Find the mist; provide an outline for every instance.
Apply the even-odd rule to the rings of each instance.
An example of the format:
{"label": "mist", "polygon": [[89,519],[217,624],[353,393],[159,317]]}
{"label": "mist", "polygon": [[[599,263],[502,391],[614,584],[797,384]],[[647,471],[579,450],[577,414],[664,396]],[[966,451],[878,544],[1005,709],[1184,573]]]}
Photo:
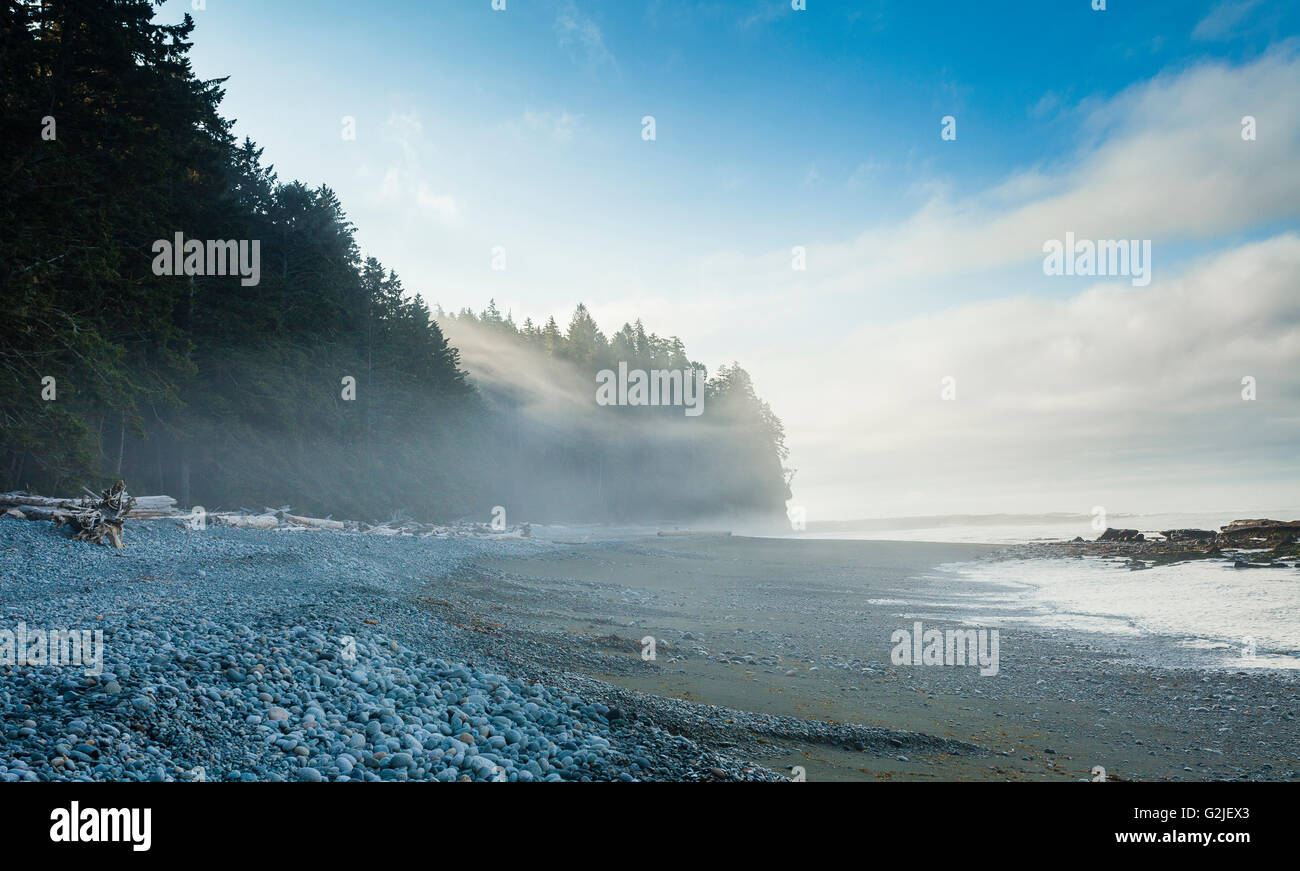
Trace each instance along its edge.
{"label": "mist", "polygon": [[597,373],[623,363],[634,369],[641,365],[634,360],[615,361],[607,356],[581,363],[553,356],[507,329],[458,317],[439,320],[487,409],[487,426],[482,432],[486,466],[482,471],[494,505],[503,505],[512,521],[665,522],[706,518],[783,523],[788,492],[778,451],[768,437],[754,404],[756,398],[737,383],[715,377],[709,381],[697,415],[688,415],[682,405],[638,406],[598,405]]}

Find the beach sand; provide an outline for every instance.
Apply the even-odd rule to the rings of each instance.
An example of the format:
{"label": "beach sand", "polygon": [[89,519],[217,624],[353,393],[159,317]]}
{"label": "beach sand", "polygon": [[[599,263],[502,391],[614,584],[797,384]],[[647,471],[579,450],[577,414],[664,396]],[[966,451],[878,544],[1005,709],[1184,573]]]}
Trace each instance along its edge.
{"label": "beach sand", "polygon": [[[926,628],[955,629],[998,589],[966,582],[936,566],[983,558],[995,548],[974,545],[876,541],[650,537],[543,550],[535,556],[482,559],[470,570],[443,581],[439,609],[470,612],[493,626],[490,652],[528,674],[577,673],[628,691],[613,699],[675,731],[786,775],[800,765],[809,780],[1090,780],[1099,765],[1111,780],[1299,779],[1300,734],[1295,717],[1300,696],[1294,674],[1157,668],[1142,664],[1141,645],[1159,640],[1116,639],[1060,629],[1001,626],[999,673],[983,677],[977,668],[892,665],[890,634],[923,619]],[[922,744],[859,748],[835,735],[806,733],[784,720],[753,721],[732,712],[900,730],[977,745],[972,752],[949,752]],[[644,661],[640,639],[657,638],[655,660]],[[988,614],[1007,615],[1005,606],[992,606]],[[678,718],[672,700],[689,712]],[[595,681],[583,692],[600,692]]]}

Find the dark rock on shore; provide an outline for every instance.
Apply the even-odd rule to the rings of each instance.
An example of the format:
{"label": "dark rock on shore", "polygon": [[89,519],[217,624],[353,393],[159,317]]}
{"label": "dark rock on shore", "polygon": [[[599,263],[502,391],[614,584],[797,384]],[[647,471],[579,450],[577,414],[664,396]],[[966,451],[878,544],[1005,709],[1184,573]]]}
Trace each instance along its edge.
{"label": "dark rock on shore", "polygon": [[1161,533],[1167,541],[1174,542],[1183,542],[1187,541],[1202,542],[1208,542],[1212,541],[1216,538],[1217,533],[1210,530],[1194,529],[1177,529],[1173,530],[1166,530]]}
{"label": "dark rock on shore", "polygon": [[1098,541],[1135,541],[1140,542],[1145,540],[1145,535],[1136,530],[1130,529],[1123,529],[1107,528],[1098,539]]}
{"label": "dark rock on shore", "polygon": [[1277,563],[1267,559],[1261,560],[1253,560],[1241,555],[1236,555],[1233,559],[1234,568],[1274,568],[1285,567],[1285,563]]}
{"label": "dark rock on shore", "polygon": [[[1300,521],[1256,520],[1234,520],[1217,531],[1194,529],[1174,529],[1161,532],[1158,537],[1150,538],[1137,530],[1108,528],[1096,539],[1091,541],[1078,537],[1068,542],[1031,544],[1014,547],[1000,555],[1018,557],[1030,555],[1099,555],[1125,558],[1129,568],[1135,569],[1195,559],[1217,558],[1230,560],[1239,568],[1284,567],[1288,564],[1277,561],[1284,558],[1300,557]],[[1264,551],[1268,553],[1242,553]]]}
{"label": "dark rock on shore", "polygon": [[1268,532],[1273,533],[1278,532],[1295,534],[1300,533],[1300,521],[1280,521],[1268,519],[1260,519],[1256,520],[1234,520],[1222,528],[1223,534],[1234,534],[1244,532]]}
{"label": "dark rock on shore", "polygon": [[1237,520],[1222,528],[1217,540],[1221,547],[1273,548],[1269,556],[1273,558],[1300,556],[1300,521],[1287,522],[1271,520]]}

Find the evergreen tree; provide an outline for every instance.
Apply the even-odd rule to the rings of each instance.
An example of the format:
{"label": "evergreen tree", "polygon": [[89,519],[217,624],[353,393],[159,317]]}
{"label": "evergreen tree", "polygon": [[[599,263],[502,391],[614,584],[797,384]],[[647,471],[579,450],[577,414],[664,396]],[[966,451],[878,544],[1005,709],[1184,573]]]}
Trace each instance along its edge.
{"label": "evergreen tree", "polygon": [[[582,303],[562,332],[554,319],[520,326],[491,299],[484,311],[434,312],[374,257],[363,257],[343,205],[329,186],[280,181],[251,138],[236,143],[220,110],[223,80],[199,81],[187,58],[195,22],[156,25],[149,0],[4,0],[0,20],[0,130],[5,145],[0,192],[0,489],[23,487],[58,494],[124,476],[136,491],[162,492],[210,508],[275,504],[356,517],[385,516],[397,507],[432,518],[484,511],[511,495],[522,510],[563,511],[586,518],[660,510],[708,512],[722,506],[769,510],[783,498],[784,432],[739,366],[723,367],[709,385],[710,425],[696,425],[673,409],[567,409],[540,427],[517,395],[477,391],[438,321],[471,326],[535,352],[539,373],[514,373],[522,380],[554,377],[587,397],[595,370],[625,361],[637,368],[690,368],[682,342],[648,334],[639,320],[607,339]],[[173,243],[178,232],[185,240],[258,242],[261,279],[252,287],[237,274],[175,274],[155,267],[159,243]]]}

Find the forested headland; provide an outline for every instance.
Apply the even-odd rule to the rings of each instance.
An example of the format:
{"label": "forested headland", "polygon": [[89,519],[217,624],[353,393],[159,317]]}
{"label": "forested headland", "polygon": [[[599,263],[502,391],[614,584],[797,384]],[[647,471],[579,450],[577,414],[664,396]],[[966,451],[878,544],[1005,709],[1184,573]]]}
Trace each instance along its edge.
{"label": "forested headland", "polygon": [[[224,80],[198,80],[187,57],[195,24],[158,25],[148,0],[49,0],[40,4],[4,0],[0,50],[0,294],[0,488],[60,494],[124,477],[135,492],[171,493],[184,504],[218,508],[279,506],[368,520],[400,512],[422,519],[485,518],[493,505],[505,505],[512,520],[632,520],[727,514],[783,515],[789,480],[782,426],[739,365],[720,367],[708,380],[704,415],[688,419],[680,409],[601,407],[594,402],[596,370],[613,367],[694,368],[681,341],[648,334],[638,321],[607,337],[581,304],[566,325],[518,323],[491,304],[481,312],[444,313],[404,286],[395,272],[361,251],[342,204],[328,185],[281,180],[253,140],[237,140],[220,110]],[[251,285],[237,273],[157,274],[158,243],[180,233],[187,240],[258,240],[259,280]]]}

